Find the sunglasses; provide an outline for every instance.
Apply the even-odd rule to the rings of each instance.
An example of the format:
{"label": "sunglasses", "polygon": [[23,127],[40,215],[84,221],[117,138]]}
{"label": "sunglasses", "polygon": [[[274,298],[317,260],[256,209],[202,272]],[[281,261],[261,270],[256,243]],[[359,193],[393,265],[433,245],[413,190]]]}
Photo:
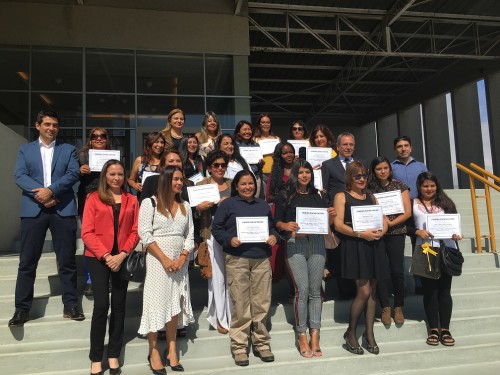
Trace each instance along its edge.
{"label": "sunglasses", "polygon": [[352,177],[356,180],[360,180],[362,178],[366,180],[368,177],[368,175],[366,174],[357,174]]}
{"label": "sunglasses", "polygon": [[303,128],[301,127],[292,127],[292,130],[295,131],[303,131]]}
{"label": "sunglasses", "polygon": [[95,134],[95,133],[91,135],[91,140],[103,139],[105,140],[107,139],[107,135],[105,134]]}
{"label": "sunglasses", "polygon": [[227,163],[213,163],[212,166],[212,168],[216,169],[220,168],[224,168],[223,169],[227,167]]}

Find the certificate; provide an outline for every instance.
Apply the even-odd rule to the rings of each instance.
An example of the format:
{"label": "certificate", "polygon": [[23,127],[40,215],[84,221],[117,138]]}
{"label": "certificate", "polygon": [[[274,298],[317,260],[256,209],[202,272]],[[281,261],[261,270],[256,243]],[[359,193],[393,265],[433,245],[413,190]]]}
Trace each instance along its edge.
{"label": "certificate", "polygon": [[384,215],[388,215],[404,213],[404,207],[402,199],[401,191],[399,190],[392,191],[372,194],[377,198],[378,204],[382,206],[382,211]]}
{"label": "certificate", "polygon": [[353,231],[358,232],[364,231],[368,229],[372,229],[383,230],[383,220],[382,207],[379,205],[367,205],[365,206],[357,206],[351,207],[352,223],[353,227]]}
{"label": "certificate", "polygon": [[239,171],[243,170],[243,168],[239,163],[235,162],[229,162],[227,167],[226,172],[224,176],[225,178],[234,179],[234,177]]}
{"label": "certificate", "polygon": [[89,166],[92,172],[101,172],[104,165],[107,161],[113,159],[120,160],[120,150],[105,150],[89,149]]}
{"label": "certificate", "polygon": [[220,199],[220,195],[219,190],[217,184],[204,184],[206,185],[191,186],[187,188],[190,206],[194,207],[205,201],[217,203]]}
{"label": "certificate", "polygon": [[430,214],[426,216],[426,230],[432,234],[434,239],[450,239],[455,234],[461,234],[460,214]]}
{"label": "certificate", "polygon": [[298,234],[328,234],[329,222],[329,216],[326,208],[312,208],[296,207],[296,221],[299,227]]}
{"label": "certificate", "polygon": [[323,190],[322,175],[322,173],[321,169],[315,169],[314,171],[313,169],[314,181],[314,187],[319,190]]}
{"label": "certificate", "polygon": [[275,149],[276,145],[280,142],[278,138],[269,138],[267,139],[262,139],[258,141],[258,143],[261,149],[263,155],[273,154]]}
{"label": "certificate", "polygon": [[196,174],[188,178],[194,183],[195,186],[198,182],[199,182],[203,180],[204,178],[204,176],[200,173],[196,173]]}
{"label": "certificate", "polygon": [[154,175],[158,175],[159,174],[158,172],[148,171],[143,171],[142,176],[141,184],[142,182],[143,186],[147,178]]}
{"label": "certificate", "polygon": [[330,148],[316,147],[308,147],[306,151],[306,159],[313,167],[317,165],[322,165],[323,162],[332,158],[332,149]]}
{"label": "certificate", "polygon": [[293,145],[295,151],[295,155],[298,156],[299,154],[299,149],[302,147],[309,147],[309,141],[307,140],[287,140],[288,143],[292,144],[292,147]]}
{"label": "certificate", "polygon": [[268,217],[267,216],[263,217],[236,217],[237,231],[237,237],[241,243],[249,243],[266,242],[269,237],[269,230]]}
{"label": "certificate", "polygon": [[260,147],[245,147],[240,146],[239,150],[242,157],[246,160],[248,164],[258,164],[261,159],[263,159],[263,156],[262,151]]}

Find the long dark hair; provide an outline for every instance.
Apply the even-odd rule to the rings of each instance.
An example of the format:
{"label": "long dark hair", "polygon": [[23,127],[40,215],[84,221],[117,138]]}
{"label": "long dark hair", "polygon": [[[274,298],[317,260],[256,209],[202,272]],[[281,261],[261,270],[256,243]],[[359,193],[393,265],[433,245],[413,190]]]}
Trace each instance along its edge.
{"label": "long dark hair", "polygon": [[289,206],[293,201],[297,195],[297,191],[299,187],[298,177],[300,168],[305,168],[309,170],[311,174],[311,179],[309,183],[306,188],[307,194],[317,194],[319,198],[318,190],[314,187],[314,174],[313,169],[310,163],[303,159],[298,159],[292,166],[290,173],[289,178],[285,186],[285,206]]}
{"label": "long dark hair", "polygon": [[[158,132],[152,132],[150,133],[149,133],[146,139],[144,148],[143,149],[143,153],[141,159],[141,163],[144,164],[149,164],[149,160],[151,159],[153,154],[152,149],[152,145],[160,139],[164,141],[164,142],[166,146],[166,142],[165,138],[162,133]],[[163,151],[159,156],[160,160],[163,153]]]}
{"label": "long dark hair", "polygon": [[250,168],[248,164],[245,159],[241,156],[238,144],[237,143],[232,135],[228,133],[224,133],[218,137],[215,143],[215,150],[220,150],[220,146],[223,138],[228,137],[232,140],[234,150],[233,152],[233,156],[229,158],[234,160],[236,161],[246,170],[250,170]]}
{"label": "long dark hair", "polygon": [[[193,134],[189,134],[181,140],[179,147],[179,153],[182,161],[185,174],[188,178],[199,172],[204,174],[203,160],[199,154],[199,149],[200,143],[197,137]],[[189,160],[188,143],[189,139],[195,139],[198,144],[197,150],[195,151],[194,158],[196,169]]]}
{"label": "long dark hair", "polygon": [[122,194],[126,192],[125,183],[127,180],[126,173],[124,165],[120,160],[112,159],[107,161],[104,165],[100,174],[99,181],[98,190],[99,199],[104,203],[108,205],[114,206],[115,202],[113,196],[110,191],[107,183],[106,174],[109,167],[113,165],[119,165],[123,168],[124,176],[124,182],[121,187]]}
{"label": "long dark hair", "polygon": [[317,147],[314,139],[316,135],[319,131],[321,131],[327,139],[327,143],[328,147],[334,148],[335,144],[335,138],[332,133],[327,126],[327,125],[323,124],[320,124],[316,125],[311,133],[309,140],[311,147]]}
{"label": "long dark hair", "polygon": [[180,193],[176,193],[174,197],[171,196],[173,176],[175,171],[179,171],[182,175],[182,171],[179,167],[169,166],[164,169],[160,174],[158,185],[158,189],[156,194],[158,211],[167,217],[172,208],[174,201],[178,203],[181,211],[184,216],[186,216],[186,210],[183,204],[183,200]]}
{"label": "long dark hair", "polygon": [[281,142],[276,145],[273,156],[273,164],[271,173],[270,177],[270,194],[275,196],[284,188],[285,184],[283,183],[284,163],[281,157],[281,153],[284,146],[291,146],[292,152],[296,153],[293,145],[287,142]]}
{"label": "long dark hair", "polygon": [[254,175],[251,171],[247,170],[242,170],[238,172],[237,172],[233,179],[231,183],[231,197],[238,195],[237,186],[241,178],[245,176],[251,176],[254,182],[255,189],[254,190],[253,194],[255,194],[257,188],[257,184],[256,179]]}
{"label": "long dark hair", "polygon": [[422,172],[417,178],[416,184],[418,193],[418,198],[423,204],[423,199],[420,190],[421,187],[426,180],[430,180],[436,184],[436,194],[432,202],[432,204],[441,208],[442,208],[445,213],[457,213],[456,207],[454,203],[447,195],[443,190],[437,178],[433,173],[429,172]]}
{"label": "long dark hair", "polygon": [[259,138],[261,135],[260,122],[263,117],[268,117],[271,123],[270,126],[269,135],[274,136],[274,134],[272,130],[272,123],[271,118],[269,115],[264,113],[265,114],[260,114],[257,119],[256,122],[254,130],[254,136],[255,138]]}
{"label": "long dark hair", "polygon": [[254,130],[252,127],[251,123],[245,120],[242,120],[238,122],[234,130],[233,135],[234,139],[239,143],[243,142],[243,140],[240,136],[239,133],[241,129],[244,125],[248,125],[250,128],[252,132],[252,136],[249,141],[249,144],[255,144],[255,140],[254,142],[253,137]]}
{"label": "long dark hair", "polygon": [[372,192],[375,192],[383,188],[375,174],[375,168],[381,163],[387,163],[389,167],[390,173],[388,177],[388,181],[391,182],[393,178],[392,167],[390,162],[387,157],[383,156],[379,156],[375,158],[371,162],[368,173],[369,174],[368,178],[367,189]]}

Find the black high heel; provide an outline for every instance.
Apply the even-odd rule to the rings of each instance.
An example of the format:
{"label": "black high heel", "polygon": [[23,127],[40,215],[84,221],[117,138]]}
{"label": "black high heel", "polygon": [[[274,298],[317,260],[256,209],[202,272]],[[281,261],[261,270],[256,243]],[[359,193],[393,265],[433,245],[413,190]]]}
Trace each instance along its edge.
{"label": "black high heel", "polygon": [[147,355],[149,356],[147,357],[150,368],[154,375],[166,375],[166,373],[167,373],[165,368],[159,369],[158,370],[153,368],[151,364],[151,355]]}
{"label": "black high heel", "polygon": [[120,375],[122,373],[121,368],[122,367],[117,367],[119,368],[109,368],[109,374],[112,375]]}
{"label": "black high heel", "polygon": [[166,366],[170,367],[172,371],[177,372],[184,372],[184,367],[179,362],[177,365],[173,366],[171,365],[170,361],[167,357],[168,353],[168,348],[166,348],[164,352],[164,354],[166,362]]}
{"label": "black high heel", "polygon": [[366,345],[366,349],[369,350],[367,351],[375,355],[378,355],[379,353],[379,348],[376,342],[374,346],[370,346],[368,342],[367,336],[366,335],[366,331],[363,335],[363,340]]}
{"label": "black high heel", "polygon": [[363,355],[364,353],[364,351],[362,347],[358,345],[357,347],[353,347],[349,342],[348,335],[346,332],[343,337],[345,340],[346,344],[346,348],[350,353],[358,355]]}

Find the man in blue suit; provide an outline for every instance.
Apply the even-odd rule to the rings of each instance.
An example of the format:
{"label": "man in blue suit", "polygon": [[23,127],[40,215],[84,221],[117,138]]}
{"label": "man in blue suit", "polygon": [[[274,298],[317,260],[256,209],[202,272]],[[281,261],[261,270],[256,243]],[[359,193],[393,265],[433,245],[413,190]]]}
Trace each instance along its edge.
{"label": "man in blue suit", "polygon": [[63,317],[83,321],[85,317],[78,305],[76,282],[77,278],[77,270],[75,258],[76,248],[76,222],[77,208],[72,187],[79,179],[79,166],[74,146],[56,141],[59,130],[59,118],[56,112],[49,111],[40,111],[34,126],[39,132],[39,139],[35,141],[21,146],[18,152],[14,175],[16,183],[22,190],[20,209],[21,225],[21,248],[15,294],[15,313],[8,326],[23,326],[29,319],[29,312],[32,305],[37,264],[41,256],[47,229],[51,231],[54,249],[56,256],[64,306]]}

